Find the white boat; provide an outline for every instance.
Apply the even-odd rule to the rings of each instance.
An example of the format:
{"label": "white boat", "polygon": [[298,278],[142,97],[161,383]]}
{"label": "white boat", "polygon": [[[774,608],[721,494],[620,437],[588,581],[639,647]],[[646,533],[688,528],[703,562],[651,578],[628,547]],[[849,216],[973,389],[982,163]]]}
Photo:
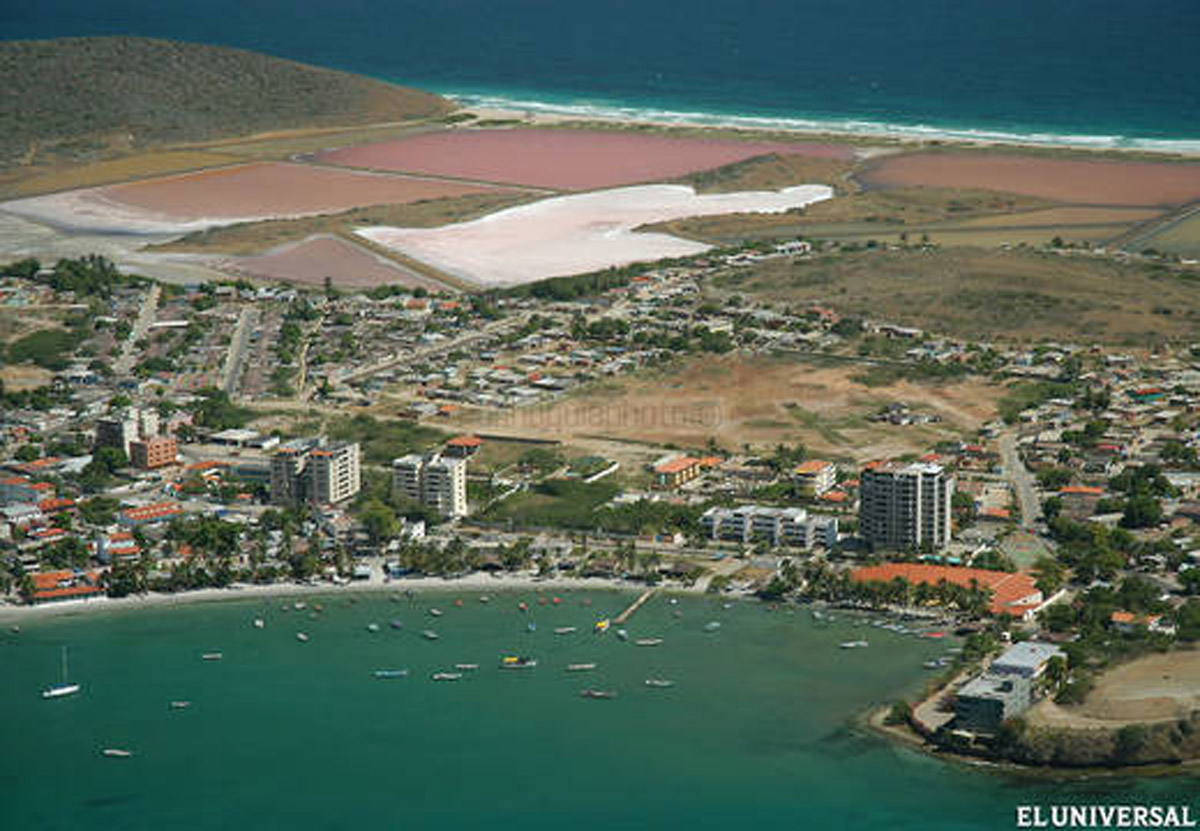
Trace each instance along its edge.
{"label": "white boat", "polygon": [[718,631],[721,627],[721,623],[717,621],[710,621],[704,625],[703,629],[705,632],[712,633]]}
{"label": "white boat", "polygon": [[301,601],[297,601],[293,604],[293,608],[298,611],[306,608],[306,604]]}
{"label": "white boat", "polygon": [[435,640],[439,639],[439,635],[435,632],[427,629],[422,632],[422,636],[428,640]]}
{"label": "white boat", "polygon": [[449,672],[436,672],[431,677],[433,681],[456,681],[462,678],[462,673],[457,672],[453,673]]}
{"label": "white boat", "polygon": [[443,613],[440,609],[434,608],[429,609],[429,614],[434,617],[439,617],[443,615]]}
{"label": "white boat", "polygon": [[645,686],[653,688],[669,688],[674,686],[675,682],[667,679],[651,678],[645,680]]}
{"label": "white boat", "polygon": [[256,618],[253,622],[253,626],[258,629],[263,629],[265,626],[265,621],[261,618]]}
{"label": "white boat", "polygon": [[869,645],[867,640],[854,640],[840,643],[840,648],[844,649],[865,648]]}
{"label": "white boat", "polygon": [[50,686],[43,689],[42,694],[43,699],[48,699],[64,697],[78,693],[81,689],[81,685],[77,683],[70,683],[68,680],[68,669],[67,650],[64,645],[61,652],[61,679],[59,683]]}
{"label": "white boat", "polygon": [[505,669],[530,669],[536,667],[537,661],[528,657],[510,656],[505,656],[501,658],[500,668]]}
{"label": "white boat", "polygon": [[376,633],[380,631],[380,626],[376,623],[371,623],[366,627],[368,631],[372,633]]}
{"label": "white boat", "polygon": [[576,663],[567,665],[566,671],[571,672],[579,672],[596,670],[597,664],[593,663]]}
{"label": "white boat", "polygon": [[642,638],[634,641],[634,645],[641,647],[653,647],[661,645],[663,643],[663,639],[659,638]]}
{"label": "white boat", "polygon": [[211,652],[202,654],[202,660],[207,661],[219,661],[223,659],[223,653],[219,652]]}
{"label": "white boat", "polygon": [[404,677],[408,675],[408,669],[381,669],[373,671],[373,677],[379,679],[390,679]]}
{"label": "white boat", "polygon": [[123,749],[113,748],[106,748],[101,751],[103,756],[111,758],[128,758],[133,755],[131,751]]}
{"label": "white boat", "polygon": [[621,629],[616,630],[616,635],[619,639],[623,641],[627,641],[629,636],[627,630]]}
{"label": "white boat", "polygon": [[566,626],[562,627],[556,627],[553,632],[557,635],[567,635],[575,633],[577,631],[576,627],[572,626]]}
{"label": "white boat", "polygon": [[186,700],[179,700],[175,701],[170,701],[170,709],[185,709],[191,706],[191,702]]}
{"label": "white boat", "polygon": [[592,689],[586,689],[581,691],[581,696],[585,698],[594,699],[614,699],[619,695],[616,691]]}
{"label": "white boat", "polygon": [[308,642],[309,638],[308,634],[304,632],[296,632],[296,639],[301,642]]}
{"label": "white boat", "polygon": [[479,669],[479,665],[474,663],[459,663],[455,665],[455,669],[463,671],[474,671]]}

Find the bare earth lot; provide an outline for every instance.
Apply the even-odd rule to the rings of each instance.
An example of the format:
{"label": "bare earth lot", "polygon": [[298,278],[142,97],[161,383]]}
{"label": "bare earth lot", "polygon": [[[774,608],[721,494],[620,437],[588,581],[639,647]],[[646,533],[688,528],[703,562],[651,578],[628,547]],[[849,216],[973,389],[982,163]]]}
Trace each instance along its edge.
{"label": "bare earth lot", "polygon": [[[922,452],[939,439],[960,437],[994,416],[1001,388],[975,380],[955,384],[929,385],[902,382],[870,388],[850,379],[863,370],[857,365],[818,367],[788,359],[691,358],[664,371],[649,370],[627,379],[606,381],[549,406],[502,413],[466,413],[456,426],[508,434],[555,438],[602,451],[605,441],[701,448],[712,438],[727,451],[741,451],[743,444],[769,447],[779,443],[802,443],[814,452],[857,461]],[[865,417],[896,400],[942,416],[943,424],[901,427],[869,423]]]}
{"label": "bare earth lot", "polygon": [[1120,666],[1102,675],[1083,704],[1070,708],[1058,706],[1049,701],[1043,702],[1030,711],[1029,723],[1046,726],[1091,727],[1118,727],[1129,723],[1168,720],[1187,717],[1200,706],[1200,651],[1193,650],[1151,655]]}
{"label": "bare earth lot", "polygon": [[294,243],[286,244],[259,256],[230,259],[221,268],[236,274],[262,279],[277,280],[322,285],[328,276],[335,285],[356,288],[393,284],[439,290],[446,287],[349,241],[328,235],[319,235]]}

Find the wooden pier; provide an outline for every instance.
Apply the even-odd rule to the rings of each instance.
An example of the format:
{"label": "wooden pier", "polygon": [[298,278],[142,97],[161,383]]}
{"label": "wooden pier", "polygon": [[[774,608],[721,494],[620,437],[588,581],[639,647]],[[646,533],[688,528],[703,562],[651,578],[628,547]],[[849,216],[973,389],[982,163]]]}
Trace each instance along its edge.
{"label": "wooden pier", "polygon": [[622,625],[643,605],[644,605],[657,590],[656,588],[650,588],[644,592],[623,612],[612,620],[617,625]]}

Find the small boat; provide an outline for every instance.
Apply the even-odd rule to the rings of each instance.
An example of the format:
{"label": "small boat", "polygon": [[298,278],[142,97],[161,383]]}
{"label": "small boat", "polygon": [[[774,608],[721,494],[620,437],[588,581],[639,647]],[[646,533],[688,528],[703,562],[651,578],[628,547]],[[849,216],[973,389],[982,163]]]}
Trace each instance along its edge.
{"label": "small boat", "polygon": [[463,606],[463,602],[461,598],[456,598],[453,603],[455,607],[460,608]]}
{"label": "small boat", "polygon": [[581,605],[585,607],[590,607],[591,605],[591,599],[589,598],[585,598],[581,601]]}
{"label": "small boat", "polygon": [[527,631],[532,633],[536,631],[536,622],[532,621],[529,621],[526,626]]}
{"label": "small boat", "polygon": [[608,618],[597,621],[594,625],[594,633],[600,634],[607,632],[611,625],[611,621]]}
{"label": "small boat", "polygon": [[372,676],[377,679],[391,679],[405,677],[409,674],[407,669],[381,669],[373,671]]}
{"label": "small boat", "polygon": [[263,629],[265,626],[265,621],[261,618],[256,618],[253,622],[254,628],[259,629]]}
{"label": "small boat", "polygon": [[422,631],[422,635],[425,639],[430,640],[438,640],[440,636],[436,632],[427,629]]}
{"label": "small boat", "polygon": [[102,756],[110,758],[129,758],[133,755],[131,751],[123,749],[113,748],[106,748],[102,750]]}
{"label": "small boat", "polygon": [[537,661],[531,658],[522,656],[503,656],[501,660],[500,668],[505,669],[529,669],[537,666]]}
{"label": "small boat", "polygon": [[557,605],[561,604],[562,601],[560,597],[556,596],[554,596],[551,601],[553,605]]}
{"label": "small boat", "polygon": [[474,671],[479,669],[479,664],[473,663],[459,663],[455,665],[455,669],[462,671]]}
{"label": "small boat", "polygon": [[293,608],[298,611],[302,610],[306,608],[306,604],[302,601],[297,601],[293,603]]}
{"label": "small boat", "polygon": [[941,666],[937,660],[928,660],[922,663],[923,669],[931,670],[935,670],[941,667]]}
{"label": "small boat", "polygon": [[615,634],[619,639],[623,641],[627,641],[629,637],[627,630],[623,629],[617,629]]}
{"label": "small boat", "polygon": [[403,623],[397,619],[392,619],[390,623],[391,628],[397,630],[403,628]]}
{"label": "small boat", "polygon": [[519,610],[523,612],[528,612],[528,607],[527,602],[521,601],[518,606]]}
{"label": "small boat", "polygon": [[366,630],[372,633],[376,633],[380,631],[381,627],[376,623],[373,622],[367,625]]}
{"label": "small boat", "polygon": [[67,649],[64,645],[61,652],[61,681],[42,690],[42,699],[50,699],[64,697],[78,693],[81,689],[81,685],[77,683],[72,683],[68,682],[68,670]]}
{"label": "small boat", "polygon": [[675,682],[671,680],[656,678],[645,679],[645,686],[653,688],[669,688],[674,686]]}
{"label": "small boat", "polygon": [[211,652],[202,654],[202,660],[207,661],[219,661],[223,659],[223,653],[219,652]]}
{"label": "small boat", "polygon": [[543,606],[547,604],[547,600],[545,596],[539,596],[538,601],[538,605],[542,605]]}
{"label": "small boat", "polygon": [[14,624],[9,630],[14,634],[20,634],[21,630],[20,626]]}
{"label": "small boat", "polygon": [[485,604],[491,601],[489,595],[483,595],[479,597],[479,602]]}
{"label": "small boat", "polygon": [[556,627],[553,632],[557,635],[567,635],[575,633],[577,631],[576,627],[572,626],[566,626],[562,627]]}
{"label": "small boat", "polygon": [[189,708],[191,705],[191,701],[183,700],[178,700],[176,701],[171,701],[169,707],[174,710],[180,710]]}
{"label": "small boat", "polygon": [[441,617],[444,613],[440,609],[434,608],[429,609],[429,614],[434,617]]}
{"label": "small boat", "polygon": [[588,688],[581,691],[581,697],[591,699],[615,699],[618,695],[617,691],[592,689]]}
{"label": "small boat", "polygon": [[931,631],[929,632],[923,632],[920,636],[924,638],[936,639],[940,639],[945,637],[945,633],[940,631]]}
{"label": "small boat", "polygon": [[579,672],[596,670],[597,664],[593,663],[576,663],[567,665],[566,671],[571,672]]}
{"label": "small boat", "polygon": [[854,640],[852,641],[843,642],[839,645],[841,649],[845,649],[864,648],[868,646],[868,641],[864,640]]}
{"label": "small boat", "polygon": [[303,632],[296,632],[296,639],[301,642],[308,642],[309,638],[308,634]]}
{"label": "small boat", "polygon": [[463,677],[462,673],[438,672],[431,676],[432,680],[437,681],[455,681],[459,680]]}
{"label": "small boat", "polygon": [[721,627],[721,623],[718,621],[710,621],[703,626],[703,631],[710,633],[717,632]]}
{"label": "small boat", "polygon": [[723,603],[721,608],[725,610],[728,610],[732,608],[733,604],[729,602],[725,602],[727,603]]}
{"label": "small boat", "polygon": [[661,645],[663,643],[663,639],[659,638],[642,638],[634,641],[634,645],[641,647],[653,647]]}
{"label": "small boat", "polygon": [[324,611],[323,605],[318,603],[314,603],[313,606],[314,611],[319,613]]}

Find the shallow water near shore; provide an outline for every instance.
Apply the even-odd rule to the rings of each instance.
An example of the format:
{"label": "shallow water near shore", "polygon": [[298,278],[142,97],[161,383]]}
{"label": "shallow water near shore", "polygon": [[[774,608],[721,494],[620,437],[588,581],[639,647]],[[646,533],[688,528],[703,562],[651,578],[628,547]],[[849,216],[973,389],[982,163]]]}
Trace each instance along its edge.
{"label": "shallow water near shore", "polygon": [[[920,663],[943,653],[949,642],[909,637],[853,624],[845,614],[832,624],[815,621],[805,608],[771,610],[756,602],[737,602],[728,609],[709,597],[655,598],[628,624],[630,640],[590,634],[594,620],[625,607],[633,595],[613,592],[561,592],[562,604],[538,605],[534,591],[495,593],[486,605],[472,594],[431,594],[393,600],[388,594],[307,596],[305,610],[282,612],[279,598],[29,620],[20,634],[0,634],[0,708],[7,714],[0,777],[6,784],[6,827],[18,829],[92,829],[344,828],[380,824],[410,828],[664,828],[1012,828],[1017,804],[1134,801],[1185,805],[1195,780],[1038,782],[936,760],[850,726],[867,707],[917,689],[926,677]],[[70,678],[84,685],[78,696],[43,702],[38,691],[57,680],[60,645],[70,646]],[[539,661],[534,670],[500,671],[501,654],[527,655]],[[435,683],[429,676],[460,663],[479,664],[456,682]],[[586,687],[618,692],[614,700],[583,699]],[[404,668],[407,678],[375,679],[373,670]],[[105,747],[130,749],[132,759],[103,758]],[[594,673],[567,673],[568,663],[597,663]],[[840,641],[868,638],[867,649],[840,650]],[[645,678],[672,679],[671,688],[647,688]],[[635,639],[662,637],[658,647],[637,647]],[[202,654],[218,650],[224,659],[204,662]],[[436,642],[420,636],[426,628],[440,633]]]}

